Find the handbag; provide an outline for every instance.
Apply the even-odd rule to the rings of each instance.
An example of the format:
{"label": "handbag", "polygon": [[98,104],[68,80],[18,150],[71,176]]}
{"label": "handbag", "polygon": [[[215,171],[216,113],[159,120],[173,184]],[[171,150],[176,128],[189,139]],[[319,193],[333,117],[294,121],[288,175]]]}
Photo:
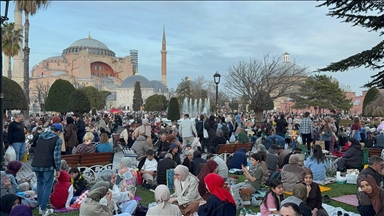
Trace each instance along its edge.
{"label": "handbag", "polygon": [[203,132],[203,137],[205,138],[209,138],[208,132],[204,127]]}

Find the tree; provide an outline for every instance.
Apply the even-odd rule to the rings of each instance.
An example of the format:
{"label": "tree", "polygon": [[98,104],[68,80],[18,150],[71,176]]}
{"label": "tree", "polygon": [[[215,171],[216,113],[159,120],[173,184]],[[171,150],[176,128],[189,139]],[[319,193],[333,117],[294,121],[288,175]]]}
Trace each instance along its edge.
{"label": "tree", "polygon": [[290,96],[296,104],[291,108],[295,108],[302,109],[312,107],[318,107],[320,111],[320,109],[324,108],[329,110],[334,109],[349,111],[352,107],[351,99],[347,99],[345,92],[339,87],[338,81],[329,76],[323,75],[315,75],[310,77],[299,85],[299,89],[298,93],[294,93]]}
{"label": "tree", "polygon": [[[48,0],[15,0],[17,9],[23,12],[24,12],[25,17],[24,30],[25,30],[24,35],[24,44],[23,53],[24,59],[23,57],[24,67],[24,85],[23,87],[24,93],[27,99],[28,103],[30,102],[29,91],[30,91],[29,86],[29,57],[30,53],[29,42],[29,29],[30,25],[29,20],[29,15],[33,16],[34,15],[36,14],[38,10],[42,9],[46,9],[48,6],[50,1]],[[25,123],[29,123],[29,107],[25,110],[24,115],[25,119]]]}
{"label": "tree", "polygon": [[178,86],[176,90],[177,96],[177,98],[179,102],[179,104],[182,104],[185,97],[186,98],[192,98],[192,85],[191,81],[188,77],[184,77],[186,78],[182,79],[182,82],[178,84]]}
{"label": "tree", "polygon": [[144,110],[147,111],[164,111],[166,110],[168,105],[168,101],[166,97],[163,95],[159,95],[155,94],[147,98],[144,105]]}
{"label": "tree", "polygon": [[49,91],[48,96],[45,102],[45,107],[47,111],[54,111],[62,113],[65,113],[71,111],[69,107],[69,98],[71,94],[71,93],[75,91],[75,89],[72,84],[68,81],[60,79],[57,79],[52,85]]}
{"label": "tree", "polygon": [[140,82],[138,81],[136,81],[134,88],[133,102],[132,109],[135,111],[140,111],[141,109],[142,104],[143,106],[143,101],[142,96]]}
{"label": "tree", "polygon": [[5,23],[4,23],[1,29],[2,33],[2,49],[4,53],[4,55],[8,57],[8,78],[12,78],[11,62],[11,58],[18,54],[21,48],[20,44],[22,41],[23,33],[22,35],[22,30],[15,30],[13,22],[7,22]]}
{"label": "tree", "polygon": [[228,70],[228,74],[224,76],[225,81],[224,85],[227,90],[232,92],[235,96],[240,97],[246,95],[249,99],[249,103],[255,109],[253,109],[256,114],[256,119],[261,122],[262,113],[265,109],[265,107],[276,99],[282,97],[287,96],[296,89],[294,89],[298,82],[301,82],[307,74],[307,70],[296,65],[295,62],[282,62],[279,57],[271,57],[266,54],[262,60],[250,59],[249,63],[240,61],[237,66],[233,66]]}
{"label": "tree", "polygon": [[46,100],[48,96],[51,85],[49,83],[45,83],[42,81],[37,81],[36,88],[37,92],[35,96],[36,96],[38,101],[40,105],[41,110],[45,113],[46,109],[45,110],[45,105],[44,105]]}
{"label": "tree", "polygon": [[7,110],[18,109],[23,110],[27,109],[28,105],[28,104],[22,89],[19,84],[18,84],[14,81],[8,78],[3,76],[3,80],[4,100],[4,111]]}
{"label": "tree", "polygon": [[79,89],[73,91],[70,96],[68,101],[69,103],[69,110],[75,113],[79,113],[79,115],[81,115],[85,113],[88,113],[91,109],[91,103],[85,92]]}
{"label": "tree", "polygon": [[180,119],[180,109],[178,99],[174,97],[172,97],[169,102],[167,115],[167,119],[171,120],[172,122],[176,121]]}
{"label": "tree", "polygon": [[[324,6],[329,7],[329,11],[328,16],[339,18],[348,23],[352,23],[352,26],[359,26],[368,29],[368,31],[380,32],[381,37],[384,33],[382,30],[384,23],[382,22],[384,14],[383,5],[382,1],[370,1],[352,0],[348,1],[332,0],[327,0],[316,7],[322,7]],[[363,86],[364,87],[373,87],[384,88],[384,66],[383,62],[384,54],[383,50],[384,46],[384,40],[383,40],[372,48],[359,53],[337,62],[332,63],[328,66],[318,70],[324,72],[343,72],[350,69],[362,67],[369,68],[373,70],[381,70],[370,78],[374,79]]]}
{"label": "tree", "polygon": [[368,104],[365,109],[365,116],[377,117],[381,117],[384,116],[384,95],[380,93],[376,95],[375,99]]}
{"label": "tree", "polygon": [[79,89],[79,90],[83,91],[87,96],[90,101],[92,110],[93,109],[100,110],[104,108],[106,104],[106,97],[111,93],[109,92],[108,91],[108,95],[92,86],[87,86]]}
{"label": "tree", "polygon": [[368,104],[369,104],[373,101],[374,101],[377,95],[381,93],[380,92],[377,88],[373,87],[374,88],[370,88],[365,95],[363,102],[363,104],[362,111],[364,115],[368,114],[365,110]]}

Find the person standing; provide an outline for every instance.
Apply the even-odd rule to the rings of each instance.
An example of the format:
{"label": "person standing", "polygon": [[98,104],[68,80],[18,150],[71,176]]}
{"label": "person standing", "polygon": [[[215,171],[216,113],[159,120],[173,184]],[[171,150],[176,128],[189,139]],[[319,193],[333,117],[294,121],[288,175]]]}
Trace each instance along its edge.
{"label": "person standing", "polygon": [[60,173],[61,159],[61,153],[62,141],[59,136],[63,130],[62,124],[56,123],[51,126],[51,130],[45,132],[41,134],[37,142],[35,151],[35,155],[31,165],[36,174],[37,180],[37,188],[39,208],[39,214],[45,216],[52,214],[55,211],[52,209],[48,209],[47,206],[48,200],[51,193],[53,184],[54,176],[54,170],[56,170],[56,177],[58,178]]}
{"label": "person standing", "polygon": [[75,114],[74,113],[73,118],[75,121],[75,123],[77,127],[77,139],[79,144],[82,143],[83,143],[83,138],[86,132],[85,127],[85,122],[80,118],[79,114]]}
{"label": "person standing", "polygon": [[184,114],[184,120],[180,123],[179,130],[179,134],[183,139],[183,149],[185,148],[189,141],[191,145],[194,141],[194,134],[197,138],[198,136],[195,126],[195,122],[189,118],[189,114]]}
{"label": "person standing", "polygon": [[12,145],[16,153],[16,160],[19,161],[22,159],[24,154],[26,150],[25,133],[25,127],[23,123],[24,117],[22,113],[18,113],[13,121],[9,124],[8,131],[8,141],[9,145]]}
{"label": "person standing", "polygon": [[305,112],[302,119],[300,123],[300,131],[302,139],[302,143],[307,146],[307,154],[309,155],[311,150],[311,146],[312,136],[311,131],[312,133],[312,121],[309,117],[310,113],[309,112]]}

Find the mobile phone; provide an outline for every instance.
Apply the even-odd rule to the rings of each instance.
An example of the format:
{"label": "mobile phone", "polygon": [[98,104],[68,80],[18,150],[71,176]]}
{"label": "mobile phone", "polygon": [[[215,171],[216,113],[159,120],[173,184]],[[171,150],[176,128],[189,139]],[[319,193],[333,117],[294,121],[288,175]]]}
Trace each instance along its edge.
{"label": "mobile phone", "polygon": [[29,181],[35,176],[32,174],[30,175],[26,178],[26,181]]}

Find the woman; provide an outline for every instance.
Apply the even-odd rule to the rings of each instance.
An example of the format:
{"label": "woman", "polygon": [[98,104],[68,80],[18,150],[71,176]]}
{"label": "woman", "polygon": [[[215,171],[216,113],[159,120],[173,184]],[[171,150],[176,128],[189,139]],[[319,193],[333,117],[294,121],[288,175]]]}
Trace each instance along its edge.
{"label": "woman", "polygon": [[103,152],[113,152],[113,145],[109,142],[109,138],[107,134],[106,133],[102,133],[100,137],[100,142],[98,143],[96,148],[96,152],[102,153]]}
{"label": "woman", "polygon": [[181,212],[178,206],[170,203],[171,202],[167,202],[170,200],[170,192],[167,186],[165,185],[158,185],[156,188],[154,193],[157,204],[156,206],[149,208],[146,215],[149,216],[170,216],[168,215],[177,216],[182,216]]}
{"label": "woman", "polygon": [[122,158],[120,164],[120,168],[117,181],[119,185],[120,188],[124,188],[132,193],[135,194],[136,190],[137,180],[137,173],[134,168],[134,164],[131,158],[127,157],[123,157],[125,158]]}
{"label": "woman", "polygon": [[5,173],[4,171],[0,171],[1,185],[1,195],[0,197],[2,197],[6,194],[15,194],[16,191],[15,190],[12,186],[12,184],[9,178]]}
{"label": "woman", "polygon": [[359,141],[354,138],[349,138],[348,141],[349,148],[337,162],[337,170],[340,171],[344,171],[349,167],[353,168],[358,167],[360,167],[362,163],[363,155],[362,147]]}
{"label": "woman", "polygon": [[207,130],[209,137],[207,139],[207,152],[210,153],[215,153],[213,152],[212,151],[212,143],[213,139],[216,135],[216,131],[218,126],[218,124],[215,120],[215,118],[212,114],[207,122],[206,120],[203,127]]}
{"label": "woman", "polygon": [[5,216],[9,215],[13,208],[16,206],[21,204],[21,198],[18,196],[14,194],[7,194],[1,197],[0,210],[0,216]]}
{"label": "woman", "polygon": [[77,126],[73,123],[75,122],[73,118],[71,117],[67,117],[66,120],[67,124],[64,130],[64,135],[66,150],[66,154],[72,154],[73,148],[78,144],[77,131]]}
{"label": "woman", "polygon": [[[270,175],[270,173],[268,171],[268,166],[266,162],[266,153],[267,155],[266,151],[259,151],[256,153],[259,153],[261,157],[261,161],[260,164],[262,168],[263,172],[263,176],[262,181],[263,182],[267,181]],[[259,147],[261,146],[260,144]]]}
{"label": "woman", "polygon": [[[112,184],[112,189],[109,191],[113,194],[111,200],[114,204],[114,208],[116,213],[120,209],[122,213],[127,213],[131,215],[132,215],[135,210],[137,206],[137,202],[134,199],[134,194],[129,191],[128,191],[124,188],[123,187],[121,192],[116,184],[116,174],[111,170],[105,170],[100,173],[98,177],[100,180],[108,182]],[[101,204],[106,205],[108,204],[106,197],[103,197],[100,201]]]}
{"label": "woman", "polygon": [[78,146],[73,149],[73,154],[91,154],[96,152],[96,148],[92,143],[94,136],[91,132],[87,132],[84,136],[83,139],[83,143],[78,145]]}
{"label": "woman", "polygon": [[330,149],[330,144],[331,138],[333,134],[331,127],[329,127],[329,122],[327,122],[324,118],[321,123],[321,126],[319,131],[320,135],[320,140],[324,141],[325,146],[325,150],[329,151]]}
{"label": "woman", "polygon": [[367,131],[367,135],[365,139],[364,140],[365,148],[369,148],[373,147],[376,143],[376,139],[374,135],[373,135],[371,131]]}
{"label": "woman", "polygon": [[375,180],[372,176],[368,175],[362,175],[358,180],[358,185],[359,187],[357,192],[357,196],[359,203],[358,210],[360,215],[365,216],[375,216],[384,215],[384,190],[378,187]]}
{"label": "woman", "polygon": [[350,128],[351,132],[350,137],[354,138],[360,142],[361,140],[361,134],[360,136],[361,130],[360,121],[358,117],[354,118],[354,124],[352,124],[351,129]]}
{"label": "woman", "polygon": [[226,144],[226,138],[225,138],[222,130],[218,130],[216,131],[216,135],[212,140],[212,148],[216,149],[215,150],[216,153],[218,149],[218,145],[221,144]]}
{"label": "woman", "polygon": [[307,189],[307,198],[306,202],[310,208],[313,215],[322,216],[328,216],[328,214],[324,208],[323,210],[322,203],[322,198],[320,188],[318,184],[314,182],[313,181],[313,175],[312,171],[306,168],[305,167],[302,173],[302,180],[305,185],[306,185]]}
{"label": "woman", "polygon": [[153,149],[153,145],[152,141],[151,134],[152,129],[147,118],[144,118],[142,121],[142,125],[136,129],[133,133],[133,136],[136,140],[139,136],[143,136],[146,140],[149,146],[149,147]]}
{"label": "woman", "polygon": [[262,201],[262,203],[260,207],[261,214],[262,216],[273,215],[279,215],[279,211],[280,209],[281,203],[284,199],[283,192],[283,187],[282,183],[278,180],[276,179],[272,179],[270,184],[269,185],[270,189],[269,190],[265,195]]}
{"label": "woman", "polygon": [[312,156],[308,157],[305,162],[305,166],[313,172],[313,180],[316,181],[321,181],[325,180],[326,176],[326,170],[327,170],[329,166],[329,162],[326,160],[325,156],[322,151],[322,149],[320,145],[315,145],[314,148]]}
{"label": "woman", "polygon": [[12,184],[12,186],[16,191],[17,192],[24,192],[27,197],[31,197],[35,195],[34,191],[29,190],[30,188],[30,186],[28,182],[27,183],[27,178],[22,178],[19,183],[16,178],[18,172],[21,171],[22,167],[22,163],[19,161],[12,161],[8,163],[7,168],[5,172],[9,178]]}
{"label": "woman", "polygon": [[170,200],[171,204],[176,201],[183,215],[190,215],[198,211],[200,201],[204,201],[199,194],[198,189],[198,184],[199,180],[193,174],[189,173],[189,169],[185,166],[179,165],[174,169],[175,183],[174,181],[175,187],[175,192]]}
{"label": "woman", "polygon": [[[113,215],[114,207],[114,203],[111,201],[112,197],[112,192],[109,191],[110,183],[109,183],[105,181],[99,181],[91,188],[89,193],[87,194],[87,198],[85,199],[81,205],[80,209],[79,216],[92,216],[90,215],[99,216],[111,216]],[[107,205],[106,206],[99,203],[99,202],[104,196],[107,201]]]}
{"label": "woman", "polygon": [[293,189],[293,187],[296,183],[301,181],[301,177],[300,174],[302,173],[303,169],[302,167],[298,165],[299,159],[296,155],[291,155],[289,158],[289,164],[284,165],[281,172],[281,180],[283,184],[284,191],[292,191]]}
{"label": "woman", "polygon": [[202,169],[198,175],[197,177],[199,180],[199,186],[198,188],[200,196],[205,200],[211,195],[207,189],[205,183],[204,179],[208,174],[213,173],[217,173],[218,168],[218,164],[213,160],[208,160],[207,163],[205,163]]}
{"label": "woman", "polygon": [[183,165],[187,167],[189,167],[191,162],[193,159],[194,150],[192,149],[188,151],[187,154],[187,158],[186,156],[182,164]]}
{"label": "woman", "polygon": [[214,173],[209,173],[204,179],[205,184],[208,191],[212,195],[208,198],[206,202],[205,201],[201,202],[198,212],[198,216],[231,216],[236,215],[236,204],[231,194],[227,190],[223,188],[224,186],[224,181],[222,177]]}

